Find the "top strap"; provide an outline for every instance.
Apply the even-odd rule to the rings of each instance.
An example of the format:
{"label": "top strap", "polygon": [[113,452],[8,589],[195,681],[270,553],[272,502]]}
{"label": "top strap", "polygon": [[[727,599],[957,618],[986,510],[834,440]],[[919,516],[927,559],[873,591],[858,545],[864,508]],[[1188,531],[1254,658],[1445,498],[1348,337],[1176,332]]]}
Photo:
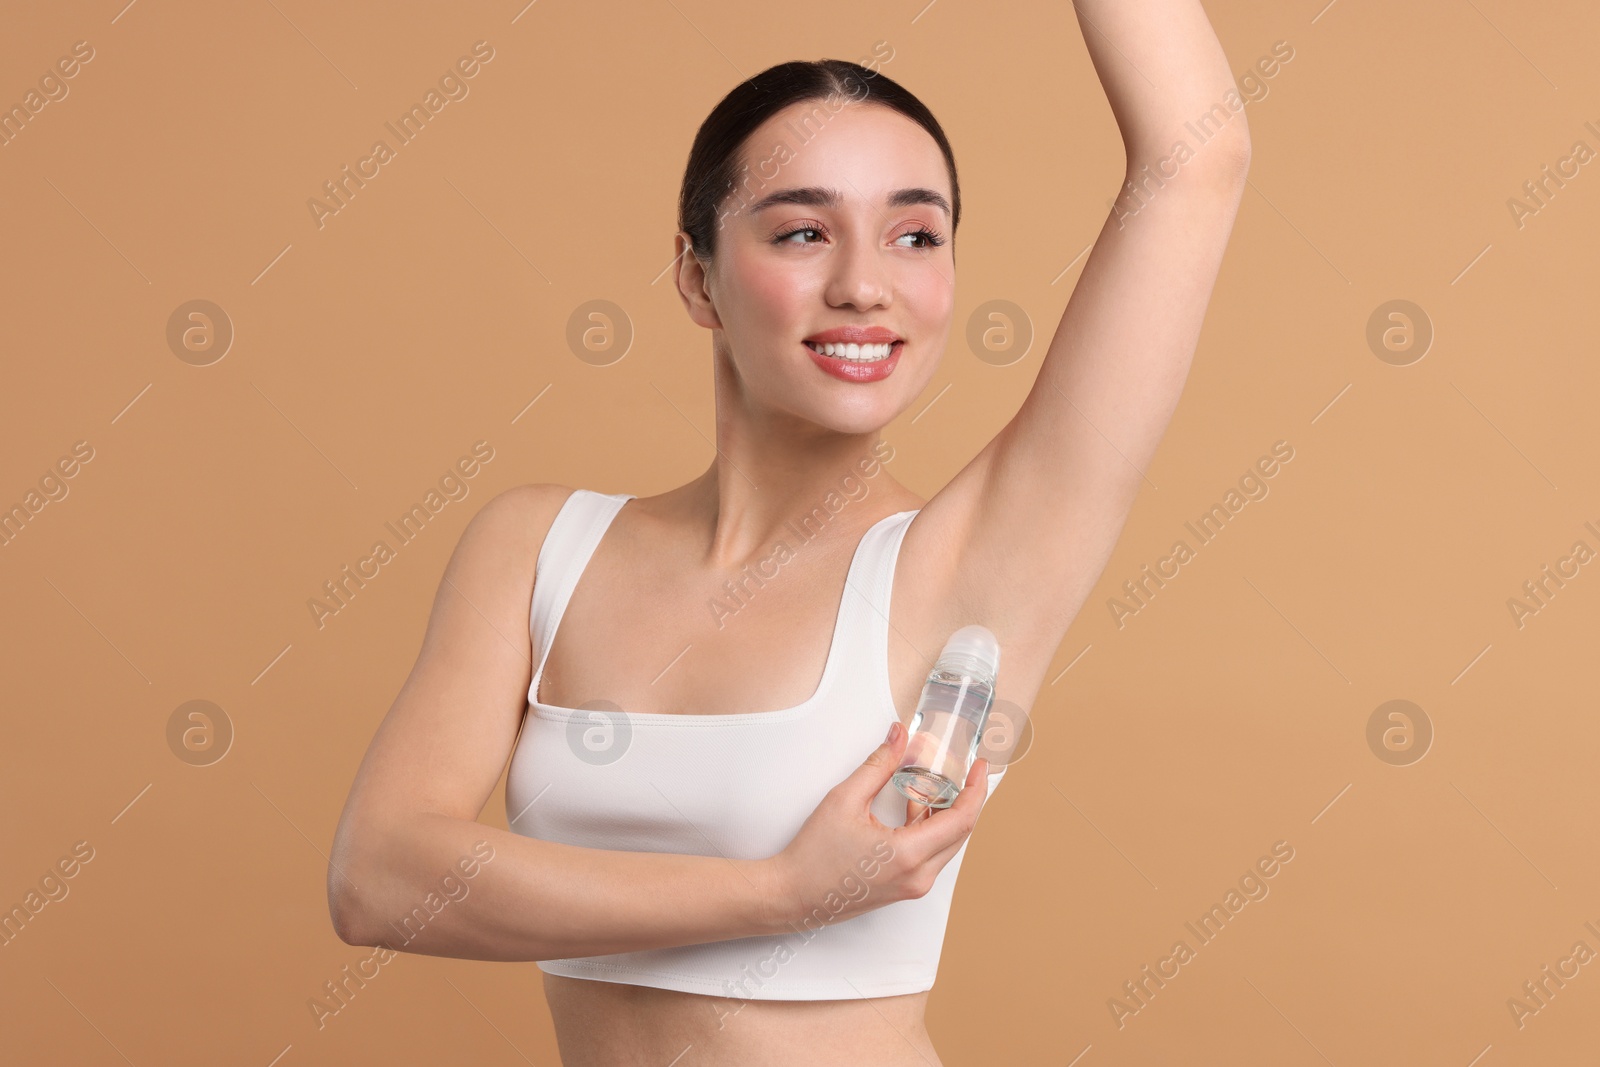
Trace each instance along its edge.
{"label": "top strap", "polygon": [[546,535],[538,556],[530,616],[530,628],[536,662],[531,691],[535,694],[555,633],[581,575],[616,514],[634,494],[604,494],[580,488],[574,491],[563,504]]}
{"label": "top strap", "polygon": [[906,511],[884,517],[864,534],[849,572],[832,654],[841,660],[835,679],[845,677],[862,682],[872,678],[880,684],[880,692],[891,689],[888,666],[890,602],[899,550],[905,533],[918,511]]}

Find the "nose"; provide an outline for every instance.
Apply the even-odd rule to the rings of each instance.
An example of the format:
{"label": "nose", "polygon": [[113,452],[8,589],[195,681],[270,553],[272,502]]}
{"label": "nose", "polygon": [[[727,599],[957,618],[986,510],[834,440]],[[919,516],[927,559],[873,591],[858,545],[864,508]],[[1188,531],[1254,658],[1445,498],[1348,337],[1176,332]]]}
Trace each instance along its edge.
{"label": "nose", "polygon": [[870,241],[852,239],[843,243],[833,260],[833,269],[826,288],[826,298],[830,306],[851,307],[859,311],[889,306],[892,286],[887,265],[882,256]]}

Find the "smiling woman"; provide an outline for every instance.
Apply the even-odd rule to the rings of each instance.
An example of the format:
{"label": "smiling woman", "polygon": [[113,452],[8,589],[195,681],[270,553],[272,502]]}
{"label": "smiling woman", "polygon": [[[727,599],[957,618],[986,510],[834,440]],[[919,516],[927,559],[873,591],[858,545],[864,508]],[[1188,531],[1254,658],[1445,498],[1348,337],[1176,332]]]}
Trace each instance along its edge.
{"label": "smiling woman", "polygon": [[[914,400],[934,374],[954,308],[954,237],[961,218],[961,195],[954,154],[943,128],[920,100],[887,76],[841,60],[781,63],[735,88],[702,124],[690,152],[679,201],[679,288],[692,319],[712,331],[720,403],[753,395],[779,400],[790,414],[847,436],[878,430]],[[787,143],[797,135],[803,137],[783,163],[782,186],[748,197],[751,146]],[[882,386],[868,393],[852,389],[836,394],[815,377],[817,370],[842,383]]]}
{"label": "smiling woman", "polygon": [[[1235,117],[1127,228],[1108,215],[1029,394],[1011,421],[927,501],[881,472],[872,496],[833,515],[726,628],[703,610],[704,592],[737,578],[813,511],[927,389],[943,357],[955,306],[955,239],[962,203],[950,141],[925,106],[895,81],[856,64],[830,59],[779,64],[732,89],[695,135],[680,192],[675,283],[689,318],[708,332],[716,415],[715,458],[697,478],[653,497],[534,483],[493,497],[471,521],[444,575],[417,664],[367,753],[340,823],[329,868],[330,911],[345,941],[372,945],[439,866],[485,834],[497,853],[470,900],[438,917],[404,950],[477,959],[538,961],[565,1064],[939,1066],[925,1018],[967,843],[989,796],[1008,772],[977,758],[951,806],[933,811],[906,800],[891,785],[925,678],[949,635],[968,624],[988,627],[1005,652],[995,703],[1029,708],[1063,636],[1102,571],[1179,395],[1244,184],[1249,151],[1244,116]],[[1232,85],[1225,57],[1197,0],[1076,0],[1085,42],[1123,133],[1129,177],[1164,155],[1184,122]],[[507,831],[475,821],[504,770]]]}

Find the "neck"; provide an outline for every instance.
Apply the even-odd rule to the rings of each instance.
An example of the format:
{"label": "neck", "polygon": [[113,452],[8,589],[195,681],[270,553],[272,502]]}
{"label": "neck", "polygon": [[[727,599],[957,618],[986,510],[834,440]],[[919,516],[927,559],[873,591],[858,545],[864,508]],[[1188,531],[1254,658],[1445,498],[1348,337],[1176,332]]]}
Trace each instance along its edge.
{"label": "neck", "polygon": [[[728,361],[718,358],[714,367],[716,453],[709,467],[696,479],[660,497],[659,504],[681,525],[700,531],[696,550],[707,568],[735,570],[751,560],[769,555],[780,540],[798,550],[801,544],[855,543],[871,524],[892,513],[921,507],[921,501],[892,477],[888,467],[897,454],[876,423],[855,432],[754,403]],[[848,421],[851,412],[842,412],[840,421]]]}

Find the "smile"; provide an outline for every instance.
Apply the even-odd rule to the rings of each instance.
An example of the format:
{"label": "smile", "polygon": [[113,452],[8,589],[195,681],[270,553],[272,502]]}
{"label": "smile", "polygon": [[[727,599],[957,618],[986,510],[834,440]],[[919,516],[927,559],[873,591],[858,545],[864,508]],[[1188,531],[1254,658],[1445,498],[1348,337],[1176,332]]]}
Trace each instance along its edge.
{"label": "smile", "polygon": [[892,375],[899,361],[904,344],[900,339],[890,343],[846,344],[802,342],[810,358],[819,369],[837,379],[850,383],[865,384],[882,381]]}
{"label": "smile", "polygon": [[822,344],[806,341],[804,344],[816,353],[834,358],[863,363],[874,363],[887,359],[895,348],[894,344]]}

